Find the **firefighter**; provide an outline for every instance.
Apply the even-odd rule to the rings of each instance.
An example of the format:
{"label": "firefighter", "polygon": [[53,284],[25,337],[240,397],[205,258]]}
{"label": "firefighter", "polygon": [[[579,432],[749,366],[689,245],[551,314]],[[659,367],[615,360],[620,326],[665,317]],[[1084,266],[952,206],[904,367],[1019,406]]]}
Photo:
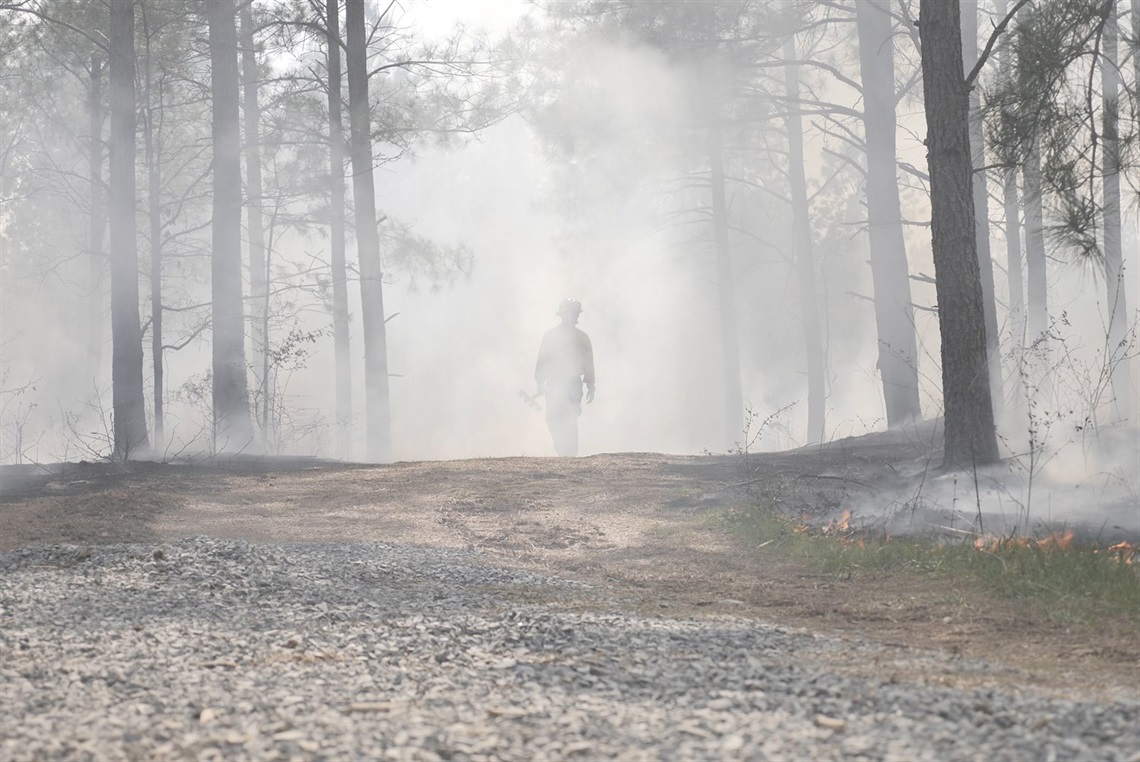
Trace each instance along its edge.
{"label": "firefighter", "polygon": [[556,453],[564,457],[576,457],[578,450],[578,431],[577,420],[582,411],[583,385],[585,385],[585,402],[592,403],[595,393],[595,381],[592,345],[588,335],[576,326],[582,310],[580,302],[567,298],[560,304],[556,314],[561,320],[560,324],[546,332],[541,341],[535,372],[537,394],[546,396],[545,415]]}

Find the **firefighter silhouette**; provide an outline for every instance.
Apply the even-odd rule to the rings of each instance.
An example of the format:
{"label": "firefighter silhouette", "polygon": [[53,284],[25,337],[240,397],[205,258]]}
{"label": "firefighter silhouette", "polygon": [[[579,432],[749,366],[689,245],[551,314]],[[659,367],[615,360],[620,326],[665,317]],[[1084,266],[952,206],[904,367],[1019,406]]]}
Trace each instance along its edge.
{"label": "firefighter silhouette", "polygon": [[556,453],[564,457],[576,457],[578,450],[578,418],[582,411],[583,385],[586,403],[592,402],[595,394],[595,380],[592,344],[587,334],[576,326],[582,310],[580,302],[567,298],[560,305],[556,314],[561,320],[560,324],[546,332],[541,341],[535,372],[537,394],[546,396],[545,415]]}

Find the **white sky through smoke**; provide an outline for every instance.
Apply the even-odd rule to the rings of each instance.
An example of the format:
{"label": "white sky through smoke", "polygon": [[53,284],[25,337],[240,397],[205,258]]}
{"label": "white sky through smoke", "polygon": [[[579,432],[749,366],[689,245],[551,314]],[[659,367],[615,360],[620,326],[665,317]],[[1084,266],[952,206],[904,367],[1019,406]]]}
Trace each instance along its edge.
{"label": "white sky through smoke", "polygon": [[[481,29],[493,35],[498,35],[507,31],[524,15],[533,10],[533,4],[524,0],[429,0],[429,2],[408,4],[409,17],[427,36],[442,37],[454,30],[456,24],[462,24],[473,29]],[[375,5],[381,9],[385,3],[379,0]]]}

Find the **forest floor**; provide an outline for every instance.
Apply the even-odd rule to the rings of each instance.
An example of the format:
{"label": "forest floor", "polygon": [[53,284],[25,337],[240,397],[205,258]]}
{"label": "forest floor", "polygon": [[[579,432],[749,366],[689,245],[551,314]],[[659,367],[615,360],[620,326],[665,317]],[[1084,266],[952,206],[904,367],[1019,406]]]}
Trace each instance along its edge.
{"label": "forest floor", "polygon": [[[1047,612],[1010,604],[972,581],[902,573],[829,574],[802,560],[728,532],[723,516],[759,500],[777,500],[786,508],[801,505],[822,519],[846,501],[873,499],[879,483],[906,478],[907,467],[930,462],[930,450],[914,438],[875,435],[811,450],[753,456],[672,456],[648,453],[608,454],[573,459],[515,458],[403,463],[371,466],[301,459],[240,458],[193,464],[72,464],[43,469],[8,467],[0,471],[0,552],[30,545],[166,542],[189,536],[276,543],[368,542],[473,549],[493,562],[604,586],[632,612],[678,619],[730,615],[884,644],[883,657],[871,663],[853,658],[844,671],[967,688],[1022,690],[1060,696],[1138,696],[1140,683],[1140,628],[1128,613],[1095,621],[1057,621]],[[994,667],[989,674],[928,673],[930,668],[907,654],[925,648],[984,660]],[[511,594],[538,598],[551,593],[516,590]],[[566,600],[558,605],[589,607],[592,602]]]}

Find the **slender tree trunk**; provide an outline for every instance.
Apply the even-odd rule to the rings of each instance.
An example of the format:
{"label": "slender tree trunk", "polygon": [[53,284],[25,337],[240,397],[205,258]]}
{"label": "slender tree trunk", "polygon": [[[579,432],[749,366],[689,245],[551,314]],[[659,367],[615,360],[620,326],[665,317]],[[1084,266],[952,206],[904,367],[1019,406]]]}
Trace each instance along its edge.
{"label": "slender tree trunk", "polygon": [[1132,0],[1130,15],[1131,19],[1132,36],[1131,40],[1132,56],[1135,77],[1134,78],[1134,87],[1140,90],[1140,0]]}
{"label": "slender tree trunk", "polygon": [[391,458],[390,405],[382,279],[373,180],[373,163],[368,94],[367,57],[363,0],[346,0],[347,72],[349,90],[350,132],[354,206],[361,286],[361,302],[365,356],[365,391],[366,457],[372,462],[388,462]]}
{"label": "slender tree trunk", "polygon": [[1024,274],[1021,252],[1021,231],[1019,190],[1016,168],[1010,168],[1002,171],[1005,223],[1006,251],[1011,329],[1018,343],[1022,341],[1025,322]]}
{"label": "slender tree trunk", "polygon": [[734,287],[734,278],[729,237],[728,218],[724,179],[722,138],[715,123],[710,130],[709,152],[710,156],[712,205],[717,267],[717,280],[721,330],[722,366],[724,378],[725,442],[730,449],[740,444],[745,435],[743,429],[743,401]]}
{"label": "slender tree trunk", "polygon": [[111,3],[109,43],[111,126],[110,157],[110,234],[112,341],[113,346],[112,375],[114,456],[124,460],[149,445],[144,403],[142,334],[139,319],[138,259],[135,220],[135,130],[136,124],[134,22],[134,2]]}
{"label": "slender tree trunk", "polygon": [[212,132],[214,150],[213,169],[212,274],[213,380],[214,446],[219,450],[241,451],[250,443],[252,432],[250,421],[242,290],[240,133],[238,55],[234,0],[212,0],[207,4],[213,105]]}
{"label": "slender tree trunk", "polygon": [[887,0],[865,0],[855,4],[859,42],[862,87],[864,99],[864,130],[867,147],[867,193],[868,227],[876,325],[878,338],[878,366],[881,375],[888,428],[921,418],[918,378],[918,356],[915,324],[897,178],[896,127],[892,24]]}
{"label": "slender tree trunk", "polygon": [[1047,285],[1047,260],[1044,236],[1044,225],[1040,147],[1038,138],[1034,138],[1027,155],[1024,169],[1026,244],[1028,344],[1042,350],[1046,349],[1049,323]]}
{"label": "slender tree trunk", "polygon": [[[1021,356],[1025,343],[1026,321],[1026,312],[1024,292],[1024,281],[1022,269],[1020,202],[1016,167],[1008,167],[1002,170],[1003,203],[1005,222],[1006,257],[1009,298],[1009,323],[1016,356]],[[1021,409],[1024,398],[1025,390],[1020,374],[1015,372],[1010,379],[1016,388],[1011,407]]]}
{"label": "slender tree trunk", "polygon": [[340,456],[345,459],[352,459],[352,388],[346,254],[344,163],[344,136],[342,116],[341,42],[339,27],[339,0],[328,0],[326,12],[329,128],[330,198],[330,247],[335,364],[335,406],[337,426],[340,439]]}
{"label": "slender tree trunk", "polygon": [[[976,82],[969,94],[970,119],[969,126],[973,173],[972,178],[972,189],[976,226],[976,248],[979,265],[985,315],[986,342],[992,402],[999,410],[1004,400],[1002,377],[1000,337],[998,328],[993,267],[990,239],[985,143],[979,86]],[[964,0],[962,10],[963,65],[965,74],[972,70],[978,58],[978,0]]]}
{"label": "slender tree trunk", "polygon": [[[1111,379],[1117,420],[1127,420],[1130,415],[1131,382],[1129,364],[1127,357],[1127,325],[1128,319],[1127,292],[1122,286],[1125,280],[1122,246],[1120,183],[1119,100],[1120,82],[1118,52],[1119,25],[1116,0],[1108,0],[1108,12],[1103,37],[1103,51],[1101,63],[1103,108],[1103,213],[1105,278],[1107,290],[1109,357],[1105,360],[1113,364]],[[1137,13],[1136,4],[1134,0],[1132,15]]]}
{"label": "slender tree trunk", "polygon": [[[148,158],[150,238],[151,331],[153,380],[154,447],[160,448],[164,447],[164,384],[162,266],[162,235],[160,193],[161,169],[157,152],[152,145],[147,145]],[[152,137],[148,136],[148,142],[153,141]]]}
{"label": "slender tree trunk", "polygon": [[[808,395],[808,417],[807,442],[821,442],[824,438],[825,412],[825,360],[816,291],[816,279],[804,167],[802,118],[795,104],[800,97],[798,65],[788,62],[785,66],[785,86],[790,102],[785,119],[789,146],[789,174],[792,210],[793,237],[799,284],[801,316],[806,348]],[[784,45],[785,60],[796,60],[795,38],[789,36]]]}
{"label": "slender tree trunk", "polygon": [[[268,350],[261,355],[261,376],[264,380],[265,396],[260,415],[260,426],[266,446],[270,448],[270,414],[274,400],[274,377],[272,377]],[[258,312],[256,319],[260,320],[260,334],[269,337],[270,292],[267,287],[262,293],[260,301],[256,303]],[[262,280],[266,284],[270,283],[272,244],[265,250]],[[280,445],[279,433],[275,427],[272,436],[272,451],[278,452]],[[271,226],[270,231],[270,245],[273,239]]]}
{"label": "slender tree trunk", "polygon": [[[1012,334],[1016,342],[1022,342],[1025,322],[1025,288],[1021,250],[1021,225],[1018,177],[1015,152],[1009,151],[1002,156],[1002,174],[1003,201],[1007,255],[1007,273]],[[1012,87],[1013,77],[1013,58],[1008,45],[1003,45],[997,52],[1000,79],[1004,87]],[[997,18],[1004,18],[1007,12],[1007,0],[997,0],[996,13]],[[1008,113],[1003,119],[1007,123],[1016,117]]]}
{"label": "slender tree trunk", "polygon": [[162,175],[159,127],[156,123],[156,114],[162,114],[163,103],[155,103],[154,67],[151,49],[151,31],[147,22],[146,6],[143,6],[143,27],[145,36],[146,68],[143,80],[145,91],[144,155],[147,167],[148,185],[148,210],[150,258],[151,330],[153,418],[153,445],[155,449],[162,449],[165,441],[164,428],[164,363],[163,346],[162,243],[163,229],[161,215],[161,191]]}
{"label": "slender tree trunk", "polygon": [[959,0],[920,0],[919,24],[931,189],[933,250],[941,334],[941,348],[945,425],[944,467],[956,469],[994,462],[999,458],[989,385],[983,295],[976,251],[976,229],[972,191],[972,168],[969,126],[969,95],[963,73]]}
{"label": "slender tree trunk", "polygon": [[104,151],[102,137],[103,115],[103,76],[104,60],[100,51],[90,55],[90,82],[88,94],[88,115],[89,119],[88,146],[89,197],[88,254],[88,372],[93,377],[98,377],[101,365],[104,330],[104,273],[106,266],[106,254],[104,250],[104,231],[107,223],[104,196],[102,169]]}
{"label": "slender tree trunk", "polygon": [[240,11],[241,52],[244,105],[246,188],[247,201],[246,206],[248,237],[248,269],[250,277],[250,313],[252,364],[254,370],[255,406],[267,404],[267,381],[263,372],[269,337],[263,332],[264,322],[257,316],[257,308],[261,306],[267,289],[262,207],[263,194],[259,131],[260,113],[258,98],[259,79],[256,51],[254,43],[251,5],[245,4]]}
{"label": "slender tree trunk", "polygon": [[[1021,214],[1016,151],[1003,151],[1001,172],[1002,180],[1010,333],[1018,357],[1024,348],[1026,325],[1025,288],[1023,269],[1021,230]],[[1003,87],[1010,87],[1013,80],[1013,60],[1008,44],[1003,44],[998,51],[999,74]],[[1017,390],[1012,397],[1014,408],[1023,410],[1025,390],[1021,373],[1016,372],[1010,377]],[[996,8],[996,18],[1004,18],[1007,12],[1007,0],[998,0]],[[1003,115],[1003,123],[1011,124],[1016,115],[1007,113]]]}
{"label": "slender tree trunk", "polygon": [[[1044,368],[1048,366],[1048,338],[1047,333],[1049,329],[1047,259],[1044,233],[1043,188],[1040,139],[1037,135],[1038,129],[1035,125],[1030,128],[1032,133],[1025,148],[1024,163],[1022,167],[1024,200],[1023,204],[1025,235],[1026,292],[1027,296],[1025,349],[1027,350],[1026,361]],[[1013,63],[1016,72],[1028,71],[1037,62],[1018,58]],[[1020,119],[1036,119],[1035,115],[1019,115]],[[1025,127],[1015,124],[1015,132],[1021,132]]]}

